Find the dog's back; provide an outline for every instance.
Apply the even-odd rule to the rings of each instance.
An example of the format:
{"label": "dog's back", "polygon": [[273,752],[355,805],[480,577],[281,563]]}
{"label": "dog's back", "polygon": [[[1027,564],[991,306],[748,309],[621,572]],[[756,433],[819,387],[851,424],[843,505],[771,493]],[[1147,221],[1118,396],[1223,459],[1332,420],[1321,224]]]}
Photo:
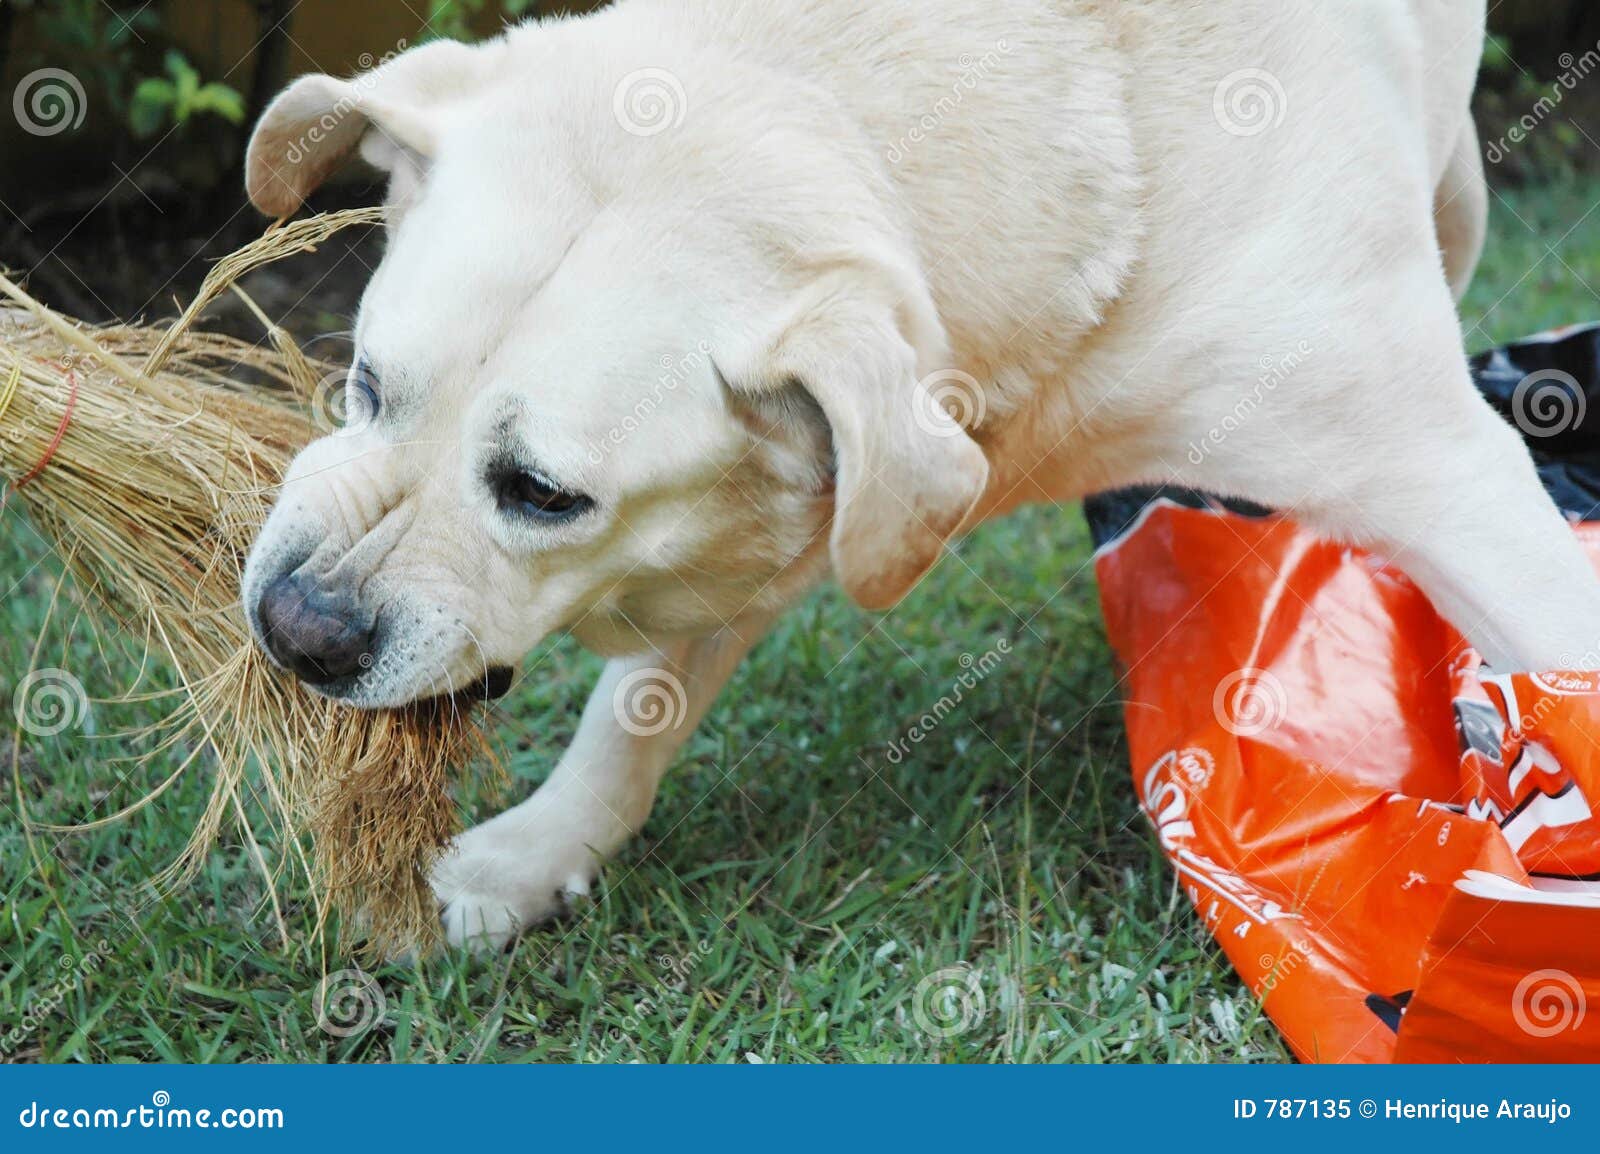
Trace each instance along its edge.
{"label": "dog's back", "polygon": [[[1448,185],[1440,227],[1454,256],[1451,281],[1464,285],[1481,242],[1483,207],[1468,107],[1483,38],[1483,0],[1365,0],[1328,6],[1313,0],[997,0],[931,0],[912,11],[855,0],[808,0],[780,5],[751,5],[738,0],[633,0],[640,15],[683,27],[815,90],[795,97],[836,103],[878,156],[904,211],[958,361],[992,385],[988,402],[996,428],[1043,384],[1059,386],[1108,343],[1096,329],[1121,312],[1147,332],[1236,272],[1237,256],[1263,237],[1297,269],[1334,271],[1350,257],[1353,216],[1402,216],[1394,206]],[[1099,399],[1093,387],[1059,396],[1074,423]],[[1111,360],[1118,378],[1132,365]]]}

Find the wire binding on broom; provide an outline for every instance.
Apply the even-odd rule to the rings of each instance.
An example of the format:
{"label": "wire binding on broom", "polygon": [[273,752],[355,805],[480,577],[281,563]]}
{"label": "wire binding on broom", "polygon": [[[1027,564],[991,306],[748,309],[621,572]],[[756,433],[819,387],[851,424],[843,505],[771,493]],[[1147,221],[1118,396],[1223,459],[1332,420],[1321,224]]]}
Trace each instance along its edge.
{"label": "wire binding on broom", "polygon": [[66,371],[69,393],[62,416],[56,430],[37,463],[27,473],[10,485],[10,491],[19,490],[38,477],[50,463],[59,448],[71,422],[78,398],[78,382],[76,374],[69,367]]}

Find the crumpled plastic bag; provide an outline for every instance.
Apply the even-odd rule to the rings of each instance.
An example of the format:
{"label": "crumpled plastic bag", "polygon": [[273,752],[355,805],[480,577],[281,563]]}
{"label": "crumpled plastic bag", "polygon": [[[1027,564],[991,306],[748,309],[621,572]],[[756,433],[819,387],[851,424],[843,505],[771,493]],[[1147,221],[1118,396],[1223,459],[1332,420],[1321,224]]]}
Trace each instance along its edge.
{"label": "crumpled plastic bag", "polygon": [[[1497,675],[1475,653],[1404,575],[1378,557],[1317,538],[1285,518],[1192,493],[1146,490],[1095,497],[1085,506],[1099,547],[1096,566],[1108,636],[1125,676],[1125,719],[1137,794],[1192,905],[1300,1058],[1317,1061],[1595,1061],[1600,1054],[1600,672]],[[1600,570],[1600,413],[1586,421],[1589,399],[1600,411],[1600,325],[1545,335],[1473,359],[1478,385],[1503,412],[1524,412],[1528,380],[1562,389],[1567,402],[1563,427],[1535,429],[1529,437],[1542,476]]]}

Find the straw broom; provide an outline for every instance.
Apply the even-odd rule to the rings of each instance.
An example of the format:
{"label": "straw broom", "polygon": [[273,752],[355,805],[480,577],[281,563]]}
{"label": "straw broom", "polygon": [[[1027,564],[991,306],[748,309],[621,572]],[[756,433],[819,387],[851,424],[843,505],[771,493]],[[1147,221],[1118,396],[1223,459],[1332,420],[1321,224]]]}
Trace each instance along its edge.
{"label": "straw broom", "polygon": [[[381,210],[363,209],[305,219],[274,230],[216,265],[184,315],[167,330],[126,324],[88,330],[47,309],[0,275],[0,476],[99,607],[166,659],[176,676],[175,705],[140,761],[179,760],[169,774],[140,801],[85,827],[32,823],[32,829],[83,829],[121,819],[151,803],[207,754],[215,776],[208,806],[181,856],[158,880],[173,885],[191,876],[229,818],[239,821],[259,863],[266,868],[241,799],[252,762],[286,849],[275,874],[299,849],[298,833],[311,834],[312,856],[301,862],[315,885],[319,933],[332,909],[361,918],[372,950],[386,955],[434,943],[439,932],[427,871],[459,826],[447,788],[453,771],[486,745],[469,707],[439,699],[394,712],[358,712],[316,697],[270,667],[250,638],[237,595],[245,557],[291,458],[315,433],[302,402],[331,368],[307,359],[279,327],[269,327],[273,350],[192,330],[202,309],[252,268],[310,248],[341,228],[381,220]],[[265,381],[268,387],[240,382],[241,369]]]}

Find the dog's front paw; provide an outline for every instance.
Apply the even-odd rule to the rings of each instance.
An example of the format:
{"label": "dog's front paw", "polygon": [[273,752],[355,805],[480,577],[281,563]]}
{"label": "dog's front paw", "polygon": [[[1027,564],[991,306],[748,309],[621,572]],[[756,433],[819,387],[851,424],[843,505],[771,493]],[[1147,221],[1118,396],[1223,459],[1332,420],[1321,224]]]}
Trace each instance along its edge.
{"label": "dog's front paw", "polygon": [[484,951],[499,951],[521,931],[566,911],[575,899],[588,894],[601,862],[587,846],[556,837],[539,838],[538,831],[507,826],[505,822],[515,810],[471,829],[458,838],[436,866],[430,881],[440,905],[444,933],[449,944]]}

